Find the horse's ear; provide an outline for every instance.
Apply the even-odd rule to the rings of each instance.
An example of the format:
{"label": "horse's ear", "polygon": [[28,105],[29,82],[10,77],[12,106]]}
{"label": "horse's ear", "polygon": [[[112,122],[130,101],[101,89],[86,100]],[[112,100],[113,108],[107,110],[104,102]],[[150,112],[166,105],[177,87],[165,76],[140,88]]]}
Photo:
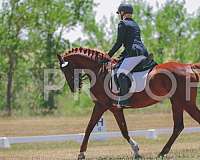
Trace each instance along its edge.
{"label": "horse's ear", "polygon": [[62,61],[62,56],[58,54],[57,53],[57,57],[60,63],[62,63],[63,59]]}

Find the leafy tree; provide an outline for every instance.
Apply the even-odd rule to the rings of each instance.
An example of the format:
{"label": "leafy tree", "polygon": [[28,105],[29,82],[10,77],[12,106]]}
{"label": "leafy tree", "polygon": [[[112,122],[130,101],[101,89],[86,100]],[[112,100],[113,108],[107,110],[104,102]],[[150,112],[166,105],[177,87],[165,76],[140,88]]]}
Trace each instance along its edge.
{"label": "leafy tree", "polygon": [[200,62],[200,45],[199,47],[200,41],[200,9],[199,9],[196,15],[191,15],[191,17],[189,19],[189,25],[188,29],[189,35],[188,42],[186,46],[186,50],[187,54],[186,52],[188,59],[190,59],[192,61],[196,62]]}
{"label": "leafy tree", "polygon": [[[71,1],[67,0],[59,0],[61,1],[53,0],[49,1],[43,0],[29,0],[30,8],[32,8],[31,16],[33,16],[32,21],[29,26],[31,30],[29,32],[30,40],[32,45],[35,50],[34,55],[35,53],[35,58],[36,62],[33,68],[33,74],[39,85],[38,88],[40,91],[40,98],[41,105],[48,109],[50,111],[56,107],[55,102],[55,93],[51,92],[47,101],[44,101],[42,96],[43,90],[43,85],[44,79],[43,72],[45,68],[55,68],[55,62],[57,65],[57,61],[56,54],[62,52],[67,48],[69,48],[68,42],[63,38],[63,34],[65,30],[70,30],[74,26],[79,23],[85,23],[85,18],[86,20],[87,15],[92,15],[92,11],[93,1],[91,0],[84,1],[78,0]],[[50,77],[50,81],[54,81],[54,77]]]}
{"label": "leafy tree", "polygon": [[23,4],[18,0],[14,0],[9,3],[3,0],[1,13],[0,16],[1,21],[0,28],[1,26],[0,33],[0,38],[1,36],[0,42],[1,49],[0,47],[1,58],[2,56],[5,61],[8,65],[7,67],[6,65],[7,82],[6,87],[7,85],[6,92],[6,99],[5,108],[8,115],[12,115],[11,114],[13,95],[13,82],[14,74],[16,70],[16,66],[18,61],[19,56],[22,56],[23,50],[23,43],[21,39],[20,34],[25,26],[25,20],[24,22],[25,17],[24,12],[26,6]]}
{"label": "leafy tree", "polygon": [[187,13],[185,8],[184,7],[185,2],[175,1],[167,1],[163,8],[161,8],[158,12],[156,16],[156,28],[158,36],[158,42],[159,47],[162,51],[164,57],[166,58],[170,58],[175,59],[184,60],[184,49],[183,47],[188,38],[187,31]]}
{"label": "leafy tree", "polygon": [[88,38],[80,42],[82,45],[87,46],[93,48],[97,48],[106,52],[107,51],[111,48],[116,38],[117,32],[117,19],[113,16],[111,16],[110,21],[110,25],[108,28],[108,21],[104,16],[103,19],[99,22],[97,23],[95,19],[95,17],[91,16],[89,17],[88,17],[85,24],[83,28],[84,32],[84,33],[86,36]]}
{"label": "leafy tree", "polygon": [[[3,72],[3,66],[7,75],[7,86],[6,93],[7,97],[5,107],[8,114],[10,116],[13,103],[18,99],[20,94],[27,89],[22,87],[32,87],[31,91],[36,91],[37,93],[36,104],[45,107],[49,110],[55,109],[55,94],[51,92],[48,101],[43,101],[43,76],[45,68],[55,68],[55,64],[57,64],[56,54],[63,51],[67,48],[69,48],[69,41],[63,38],[63,34],[65,30],[69,30],[74,27],[78,23],[82,25],[87,16],[92,14],[93,0],[88,0],[84,1],[78,0],[71,1],[67,0],[59,0],[61,1],[53,0],[49,1],[43,0],[26,0],[22,1],[18,0],[13,0],[11,1],[3,1],[0,19],[2,20],[0,24],[0,51],[1,55],[0,59],[2,68],[1,69],[1,75],[5,75]],[[4,65],[8,62],[9,66]],[[53,77],[51,77],[51,81],[53,81]],[[17,91],[21,89],[20,93]]]}

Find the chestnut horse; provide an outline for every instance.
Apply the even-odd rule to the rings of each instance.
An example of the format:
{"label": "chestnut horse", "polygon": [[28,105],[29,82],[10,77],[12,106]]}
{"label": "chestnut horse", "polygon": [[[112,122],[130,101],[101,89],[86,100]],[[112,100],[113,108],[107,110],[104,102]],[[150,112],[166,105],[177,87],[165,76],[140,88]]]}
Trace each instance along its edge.
{"label": "chestnut horse", "polygon": [[[95,104],[89,123],[86,129],[83,141],[80,148],[80,153],[77,159],[85,159],[84,153],[86,152],[88,143],[89,137],[94,127],[98,121],[105,111],[110,110],[113,114],[115,118],[123,136],[128,142],[131,146],[136,158],[140,157],[138,144],[131,138],[130,138],[127,127],[123,111],[123,109],[132,108],[141,108],[146,107],[159,102],[165,98],[169,98],[172,105],[172,109],[174,125],[173,132],[170,138],[160,153],[158,157],[162,157],[167,154],[170,150],[174,142],[184,128],[183,115],[183,111],[188,112],[191,117],[199,123],[200,123],[200,111],[196,105],[197,89],[197,84],[200,79],[200,72],[195,71],[200,69],[200,64],[183,64],[175,62],[171,62],[155,66],[150,72],[148,76],[149,82],[149,87],[153,96],[150,94],[148,94],[146,88],[141,92],[135,93],[131,96],[130,101],[130,106],[123,108],[118,108],[112,104],[112,97],[108,96],[105,91],[104,86],[105,75],[108,73],[108,70],[103,67],[104,65],[99,62],[102,60],[110,60],[111,62],[115,62],[108,55],[95,50],[84,48],[77,48],[61,55],[57,55],[59,60],[61,69],[64,74],[70,88],[72,92],[78,91],[76,90],[82,86],[80,82],[77,88],[75,85],[76,79],[74,74],[74,70],[77,69],[90,70],[96,78],[96,82],[91,86],[90,91],[92,95],[93,100]],[[170,95],[171,89],[173,85],[173,81],[176,81],[176,88],[174,92]],[[189,76],[189,83],[194,85],[191,87],[187,85],[187,80]],[[170,79],[169,73],[175,78]],[[89,77],[92,82],[93,77],[89,76]],[[164,70],[168,74],[164,74],[163,70]],[[187,96],[190,98],[187,101]],[[81,79],[81,76],[78,78]]]}

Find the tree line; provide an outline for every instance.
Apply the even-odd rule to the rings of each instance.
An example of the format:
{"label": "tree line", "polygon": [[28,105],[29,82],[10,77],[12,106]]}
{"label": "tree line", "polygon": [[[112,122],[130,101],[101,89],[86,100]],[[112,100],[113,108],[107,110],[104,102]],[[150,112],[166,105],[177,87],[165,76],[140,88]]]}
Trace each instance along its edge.
{"label": "tree line", "polygon": [[[62,53],[64,50],[79,46],[86,47],[97,48],[104,51],[109,51],[116,38],[118,18],[116,15],[112,15],[110,19],[103,18],[100,22],[96,22],[94,8],[96,5],[93,0],[39,0],[3,0],[0,9],[0,102],[0,109],[3,114],[11,115],[19,113],[20,115],[27,114],[45,114],[54,113],[60,111],[58,114],[62,113],[61,107],[68,106],[65,109],[70,112],[70,107],[74,110],[83,110],[83,107],[88,107],[92,103],[86,95],[82,94],[78,107],[76,102],[71,102],[71,96],[67,86],[63,89],[58,91],[50,92],[47,100],[44,99],[44,69],[49,68],[59,68],[56,56],[57,53]],[[168,0],[160,9],[155,10],[144,0],[134,0],[128,1],[134,5],[134,13],[133,17],[140,25],[142,32],[142,38],[149,51],[154,54],[154,58],[159,64],[170,60],[180,61],[185,63],[196,62],[200,62],[200,9],[193,14],[189,14],[184,7],[184,1],[178,0]],[[82,31],[87,38],[83,39],[79,39],[70,44],[70,37],[64,37],[64,32],[69,31],[77,26],[81,26]],[[49,79],[53,83],[56,79],[52,75]]]}

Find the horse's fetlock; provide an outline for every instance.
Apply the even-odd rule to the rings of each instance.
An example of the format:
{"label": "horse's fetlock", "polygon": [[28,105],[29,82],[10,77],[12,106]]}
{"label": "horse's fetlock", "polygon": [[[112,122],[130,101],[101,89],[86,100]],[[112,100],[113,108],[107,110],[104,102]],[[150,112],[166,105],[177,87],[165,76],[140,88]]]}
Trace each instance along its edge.
{"label": "horse's fetlock", "polygon": [[124,133],[122,134],[125,139],[128,140],[129,138],[128,134]]}
{"label": "horse's fetlock", "polygon": [[80,152],[80,154],[78,156],[78,160],[85,160],[85,156],[84,152]]}

